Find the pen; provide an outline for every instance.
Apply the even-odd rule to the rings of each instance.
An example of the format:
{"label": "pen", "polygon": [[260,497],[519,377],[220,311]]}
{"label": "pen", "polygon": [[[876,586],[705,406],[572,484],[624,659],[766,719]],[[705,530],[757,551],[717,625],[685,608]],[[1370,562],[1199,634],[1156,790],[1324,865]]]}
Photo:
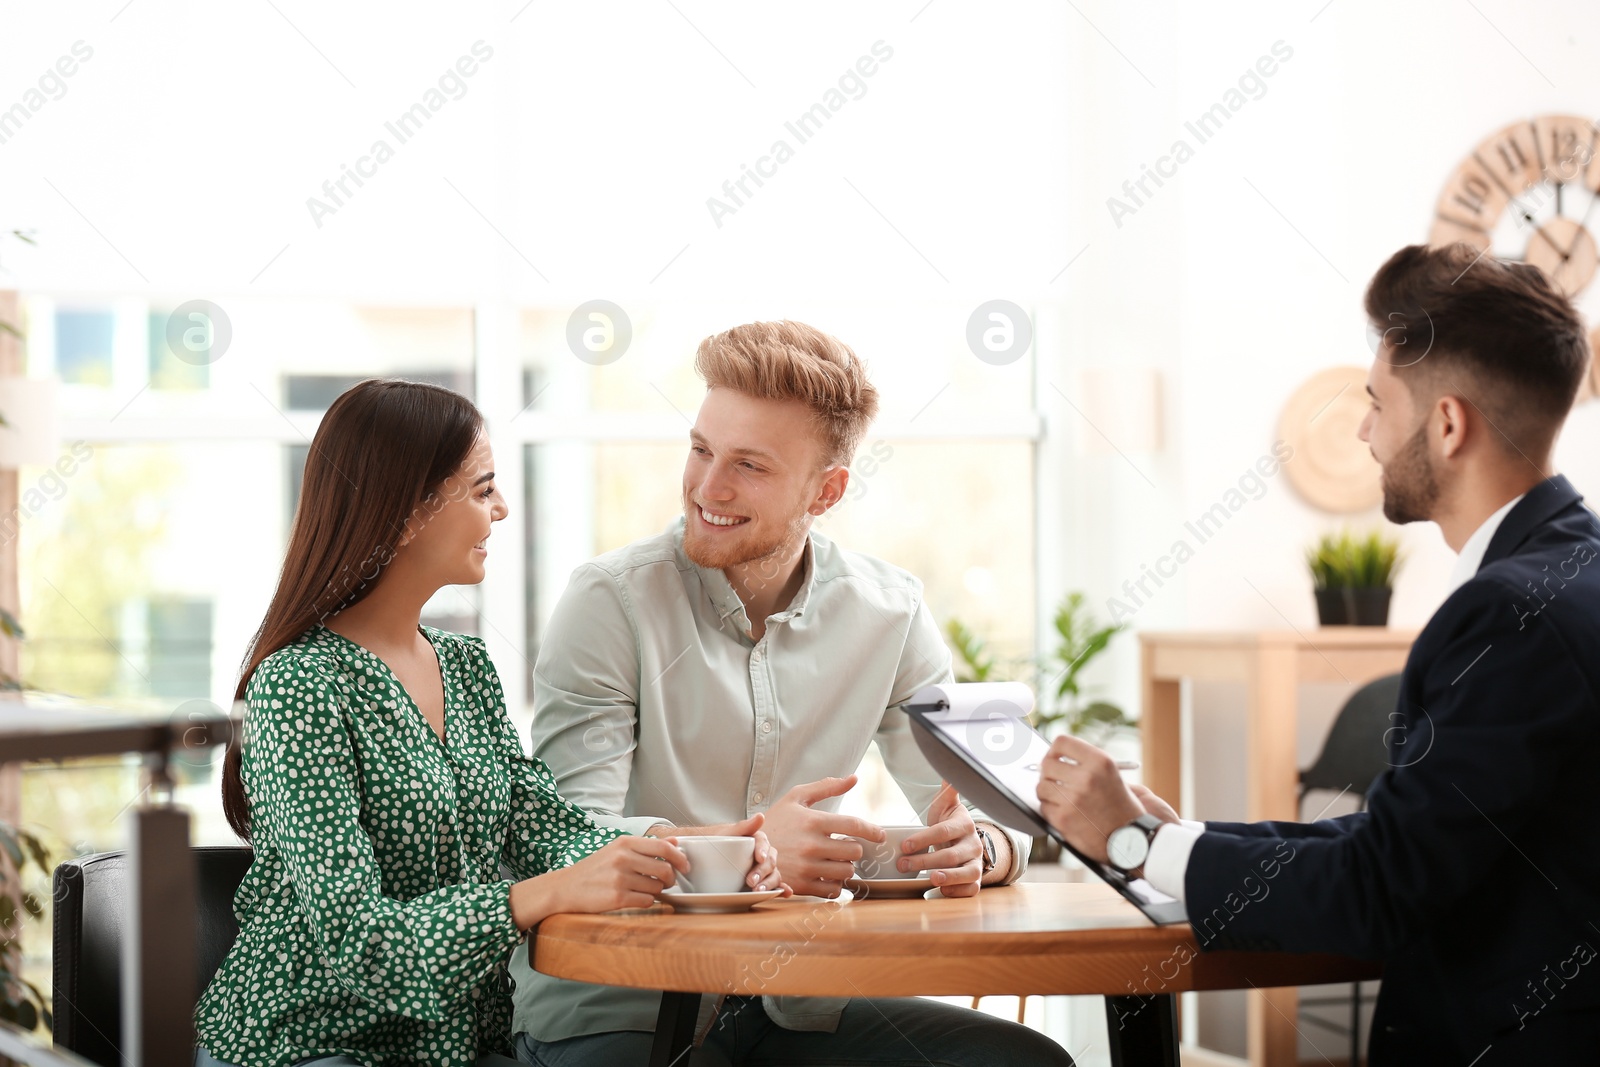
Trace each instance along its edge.
{"label": "pen", "polygon": [[[1139,761],[1131,760],[1118,760],[1114,763],[1117,769],[1123,771],[1135,770],[1139,769],[1141,765]],[[1079,762],[1067,757],[1055,757],[1062,762],[1075,765]]]}

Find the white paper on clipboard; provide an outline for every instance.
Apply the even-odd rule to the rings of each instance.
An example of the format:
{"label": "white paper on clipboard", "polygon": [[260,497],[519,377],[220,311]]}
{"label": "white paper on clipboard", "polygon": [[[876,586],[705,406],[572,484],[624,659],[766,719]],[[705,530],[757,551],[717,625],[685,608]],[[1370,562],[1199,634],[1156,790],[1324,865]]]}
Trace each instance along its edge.
{"label": "white paper on clipboard", "polygon": [[1049,750],[1049,743],[1030,726],[1025,718],[1034,708],[1034,694],[1026,684],[1014,682],[994,683],[957,683],[929,686],[919,690],[910,703],[922,707],[932,725],[988,769],[1019,801],[1039,813],[1037,791],[1041,762]]}

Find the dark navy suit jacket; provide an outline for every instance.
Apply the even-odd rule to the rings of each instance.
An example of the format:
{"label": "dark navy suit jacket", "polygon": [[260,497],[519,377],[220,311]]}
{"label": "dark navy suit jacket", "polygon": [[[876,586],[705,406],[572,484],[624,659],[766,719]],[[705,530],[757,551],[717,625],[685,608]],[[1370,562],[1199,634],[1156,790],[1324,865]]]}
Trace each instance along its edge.
{"label": "dark navy suit jacket", "polygon": [[1369,1046],[1372,1065],[1600,1064],[1600,656],[1600,524],[1564,476],[1536,485],[1506,516],[1493,536],[1478,574],[1450,595],[1417,638],[1404,669],[1400,700],[1384,737],[1371,739],[1388,761],[1363,813],[1311,823],[1209,823],[1191,852],[1184,882],[1188,912],[1202,949],[1314,951],[1383,959],[1385,968]]}

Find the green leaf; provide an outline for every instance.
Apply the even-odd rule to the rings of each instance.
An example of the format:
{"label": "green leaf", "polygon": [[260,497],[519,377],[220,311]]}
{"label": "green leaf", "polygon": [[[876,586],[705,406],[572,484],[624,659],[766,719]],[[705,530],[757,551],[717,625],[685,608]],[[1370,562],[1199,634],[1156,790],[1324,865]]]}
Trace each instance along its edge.
{"label": "green leaf", "polygon": [[[1029,678],[1040,702],[1028,718],[1036,728],[1044,730],[1058,723],[1072,724],[1082,690],[1081,672],[1103,652],[1113,637],[1127,627],[1121,624],[1102,625],[1095,618],[1084,593],[1074,591],[1064,595],[1051,619],[1057,638],[1056,646],[1041,658],[1020,661],[1019,673]],[[1002,680],[1013,668],[1001,668],[982,639],[954,618],[947,622],[945,630],[957,663],[955,672],[958,681]]]}
{"label": "green leaf", "polygon": [[993,657],[988,654],[986,643],[957,619],[951,618],[946,625],[946,634],[953,648],[958,661],[956,673],[957,681],[968,682],[988,681],[996,665]]}
{"label": "green leaf", "polygon": [[27,831],[17,830],[16,835],[20,842],[27,850],[34,862],[43,873],[49,874],[52,870],[49,852],[37,836]]}
{"label": "green leaf", "polygon": [[1103,628],[1092,633],[1082,647],[1078,649],[1073,660],[1067,664],[1067,671],[1058,695],[1069,692],[1078,693],[1077,676],[1107,645],[1111,637],[1121,630],[1120,624]]}
{"label": "green leaf", "polygon": [[12,236],[23,242],[36,247],[37,243],[31,235],[31,231],[13,230]]}
{"label": "green leaf", "polygon": [[[0,632],[12,637],[21,638],[25,636],[22,626],[15,616],[4,608],[0,608]],[[4,424],[3,419],[0,419],[0,425]]]}
{"label": "green leaf", "polygon": [[1390,587],[1402,561],[1398,542],[1386,537],[1380,530],[1372,530],[1364,536],[1358,536],[1346,528],[1339,533],[1324,535],[1306,551],[1306,560],[1313,577],[1314,587],[1319,590],[1334,588],[1375,588]]}
{"label": "green leaf", "polygon": [[1042,733],[1049,734],[1050,728],[1061,722],[1067,717],[1065,712],[1041,713],[1035,710],[1032,725]]}
{"label": "green leaf", "polygon": [[8,333],[20,339],[25,339],[25,335],[16,327],[12,324],[0,319],[0,332]]}
{"label": "green leaf", "polygon": [[46,1029],[53,1030],[54,1026],[54,1016],[50,1009],[48,1000],[37,986],[26,978],[18,976],[17,980],[27,987],[33,1001],[38,1007]]}
{"label": "green leaf", "polygon": [[1129,719],[1120,707],[1105,701],[1094,701],[1079,712],[1078,719],[1079,723],[1095,723],[1117,727],[1134,725],[1133,720]]}

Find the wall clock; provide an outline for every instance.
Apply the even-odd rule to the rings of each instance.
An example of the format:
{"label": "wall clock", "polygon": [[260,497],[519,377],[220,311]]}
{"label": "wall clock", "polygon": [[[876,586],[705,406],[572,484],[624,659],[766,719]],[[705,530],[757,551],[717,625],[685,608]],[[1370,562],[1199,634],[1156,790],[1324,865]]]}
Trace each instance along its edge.
{"label": "wall clock", "polygon": [[1596,127],[1590,120],[1574,116],[1549,115],[1507,125],[1481,141],[1454,170],[1439,198],[1428,242],[1434,246],[1462,240],[1504,259],[1521,260],[1540,266],[1565,293],[1575,296],[1589,285],[1600,262],[1600,250],[1588,226],[1600,221],[1594,214],[1600,188],[1600,159],[1596,159]]}
{"label": "wall clock", "polygon": [[[1598,285],[1584,297],[1600,266],[1600,248],[1593,234],[1600,222],[1600,126],[1590,119],[1569,115],[1545,115],[1509,124],[1480,141],[1451,173],[1437,202],[1428,244],[1435,246],[1463,241],[1502,259],[1536,264],[1593,322]],[[1600,389],[1594,362],[1578,400],[1592,399]],[[1591,349],[1600,346],[1600,330],[1591,333]]]}

